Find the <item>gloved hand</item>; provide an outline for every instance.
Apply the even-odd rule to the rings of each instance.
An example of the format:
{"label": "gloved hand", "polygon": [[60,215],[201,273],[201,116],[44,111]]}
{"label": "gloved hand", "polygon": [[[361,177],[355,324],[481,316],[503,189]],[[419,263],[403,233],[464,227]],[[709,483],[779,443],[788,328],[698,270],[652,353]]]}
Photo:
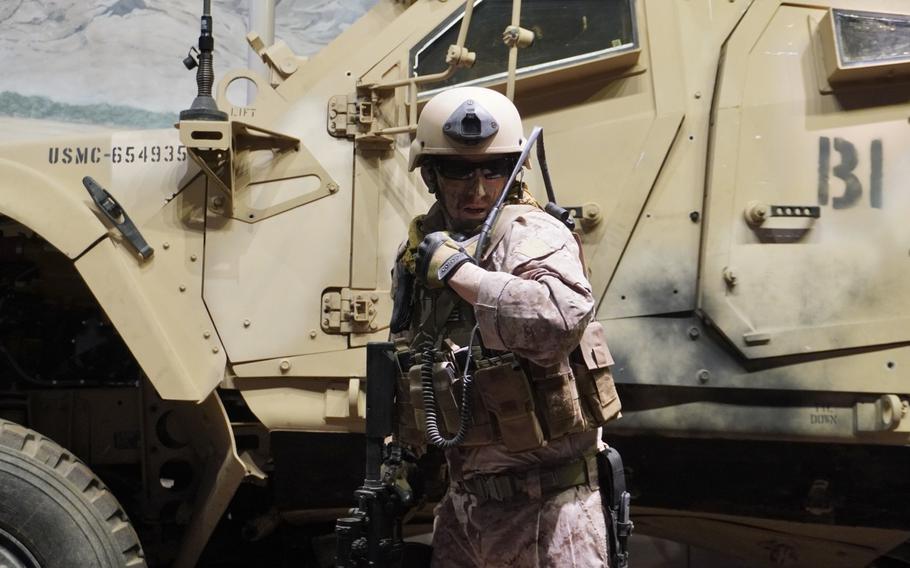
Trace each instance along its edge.
{"label": "gloved hand", "polygon": [[466,242],[457,242],[448,231],[437,231],[427,235],[419,245],[416,258],[416,277],[429,288],[443,288],[448,280],[464,263],[468,262],[476,264],[469,251],[476,243],[476,238]]}

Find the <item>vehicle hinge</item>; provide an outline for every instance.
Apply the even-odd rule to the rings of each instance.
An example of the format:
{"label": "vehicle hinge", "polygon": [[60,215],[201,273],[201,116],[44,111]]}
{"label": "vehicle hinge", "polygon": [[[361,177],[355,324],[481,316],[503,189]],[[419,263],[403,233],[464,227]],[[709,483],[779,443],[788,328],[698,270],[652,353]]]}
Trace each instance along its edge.
{"label": "vehicle hinge", "polygon": [[378,133],[381,121],[377,120],[376,111],[379,105],[379,99],[375,93],[347,96],[343,95],[337,95],[330,98],[328,103],[327,126],[329,134],[334,137],[342,137],[353,139],[358,149],[371,150],[387,150],[393,145],[394,141],[392,137]]}
{"label": "vehicle hinge", "polygon": [[323,314],[321,327],[324,332],[330,334],[352,334],[372,333],[379,329],[377,318],[377,305],[380,301],[380,296],[377,291],[363,290],[354,290],[347,288],[325,291],[322,297]]}

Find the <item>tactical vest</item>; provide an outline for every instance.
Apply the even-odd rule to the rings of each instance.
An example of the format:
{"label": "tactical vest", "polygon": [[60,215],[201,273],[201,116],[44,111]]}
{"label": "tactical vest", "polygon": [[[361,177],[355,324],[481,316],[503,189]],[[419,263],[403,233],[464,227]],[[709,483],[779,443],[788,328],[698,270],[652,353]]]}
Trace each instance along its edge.
{"label": "tactical vest", "polygon": [[[496,352],[481,348],[479,334],[470,348],[473,377],[471,425],[462,446],[473,447],[500,443],[513,452],[533,450],[565,435],[597,428],[619,415],[621,407],[610,370],[613,361],[606,344],[602,325],[596,321],[588,324],[577,347],[564,362],[550,367],[541,367],[510,352]],[[436,347],[433,364],[433,384],[440,421],[440,430],[449,438],[459,429],[463,379],[474,321],[473,307],[448,289],[433,291],[418,286],[413,297],[410,341],[398,341],[400,372],[398,383],[398,410],[399,436],[402,442],[421,449],[426,444],[424,407],[421,377],[422,343],[431,337]],[[491,236],[488,252],[493,250],[515,218],[535,208],[524,206],[511,206],[504,209]]]}

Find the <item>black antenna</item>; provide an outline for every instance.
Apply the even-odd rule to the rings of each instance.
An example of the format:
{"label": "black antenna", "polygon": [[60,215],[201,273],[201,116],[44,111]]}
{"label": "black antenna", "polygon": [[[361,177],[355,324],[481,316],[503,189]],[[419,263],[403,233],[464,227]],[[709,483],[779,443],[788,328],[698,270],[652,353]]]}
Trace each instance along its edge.
{"label": "black antenna", "polygon": [[196,78],[198,93],[190,108],[179,113],[180,120],[201,120],[224,121],[228,120],[227,114],[219,109],[212,95],[212,87],[214,83],[213,56],[214,47],[213,24],[211,13],[211,0],[203,0],[204,4],[201,22],[201,30],[198,42],[198,62],[193,57],[192,51],[184,61],[184,65],[190,70],[198,66]]}

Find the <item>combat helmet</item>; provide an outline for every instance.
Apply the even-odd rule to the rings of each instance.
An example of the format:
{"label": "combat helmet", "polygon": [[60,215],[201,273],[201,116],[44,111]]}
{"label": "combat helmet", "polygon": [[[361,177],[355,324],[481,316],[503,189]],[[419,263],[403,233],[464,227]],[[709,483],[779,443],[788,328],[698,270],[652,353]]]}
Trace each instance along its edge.
{"label": "combat helmet", "polygon": [[449,155],[476,156],[520,153],[526,143],[520,115],[512,102],[499,92],[479,87],[457,87],[439,93],[426,104],[418,121],[416,137],[410,145],[409,172],[421,166],[428,157]]}

